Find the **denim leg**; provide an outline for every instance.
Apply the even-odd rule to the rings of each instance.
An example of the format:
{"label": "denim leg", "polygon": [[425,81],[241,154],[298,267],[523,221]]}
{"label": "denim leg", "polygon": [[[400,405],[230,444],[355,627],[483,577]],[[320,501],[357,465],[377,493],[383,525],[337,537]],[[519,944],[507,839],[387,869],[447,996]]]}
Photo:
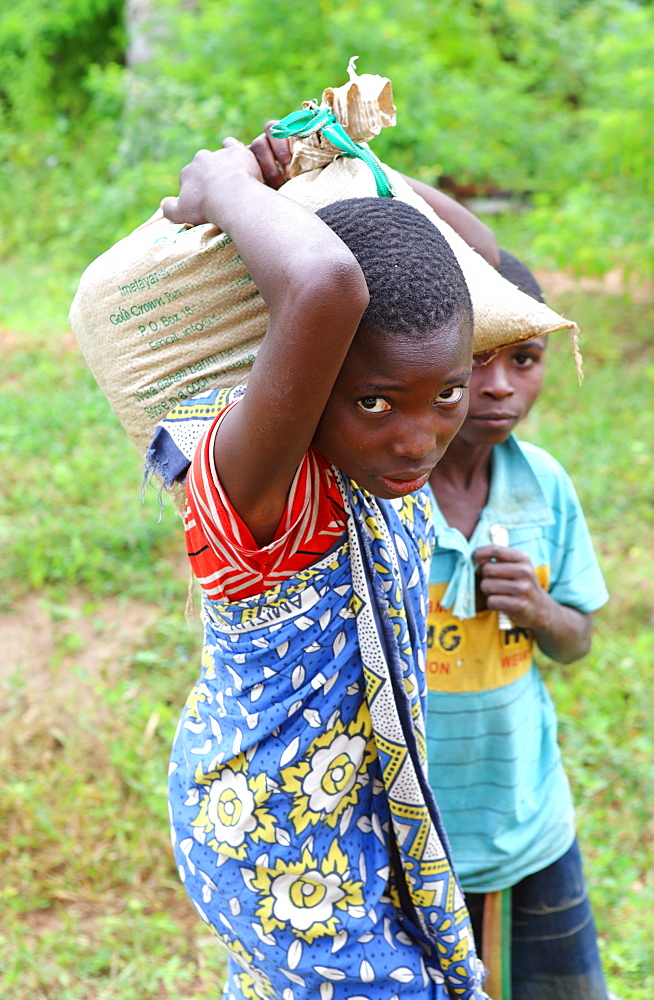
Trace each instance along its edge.
{"label": "denim leg", "polygon": [[601,966],[593,917],[585,886],[579,849],[576,840],[568,852],[551,866],[522,880],[512,889],[512,976],[513,1000],[607,1000],[607,993]]}

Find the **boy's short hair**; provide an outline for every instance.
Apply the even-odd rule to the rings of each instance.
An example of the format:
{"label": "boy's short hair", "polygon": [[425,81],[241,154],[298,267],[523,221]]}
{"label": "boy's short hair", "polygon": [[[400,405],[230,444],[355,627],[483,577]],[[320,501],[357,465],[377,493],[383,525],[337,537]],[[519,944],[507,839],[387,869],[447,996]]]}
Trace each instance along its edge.
{"label": "boy's short hair", "polygon": [[471,329],[473,316],[470,295],[463,273],[450,246],[437,228],[417,209],[397,199],[370,197],[338,201],[321,209],[316,213],[346,244],[357,259],[368,285],[370,300],[360,325],[376,335],[413,335],[430,331],[461,313],[469,321]]}
{"label": "boy's short hair", "polygon": [[540,285],[529,268],[516,257],[504,250],[500,249],[500,264],[498,268],[500,275],[537,301],[545,303],[544,295]]}

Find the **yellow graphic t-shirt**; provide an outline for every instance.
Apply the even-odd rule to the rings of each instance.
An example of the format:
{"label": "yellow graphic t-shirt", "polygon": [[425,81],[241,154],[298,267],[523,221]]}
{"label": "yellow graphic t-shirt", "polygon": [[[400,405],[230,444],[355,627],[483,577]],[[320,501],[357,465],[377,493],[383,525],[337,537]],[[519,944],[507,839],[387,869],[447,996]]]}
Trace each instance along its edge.
{"label": "yellow graphic t-shirt", "polygon": [[[440,603],[447,585],[431,583],[429,587],[429,608],[426,665],[427,684],[429,691],[460,692],[483,691],[504,686],[524,675],[532,664],[533,642],[530,631],[517,626],[504,630],[499,628],[497,612],[489,610],[478,612],[474,618],[462,620],[456,617]],[[536,574],[543,588],[548,589],[549,569],[546,565],[536,568]]]}

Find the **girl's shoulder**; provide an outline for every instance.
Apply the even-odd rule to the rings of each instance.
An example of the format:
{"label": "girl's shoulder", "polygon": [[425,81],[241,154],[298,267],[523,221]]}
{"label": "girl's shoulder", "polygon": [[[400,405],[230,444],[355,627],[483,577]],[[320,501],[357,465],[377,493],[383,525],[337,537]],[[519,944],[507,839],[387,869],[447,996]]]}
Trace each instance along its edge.
{"label": "girl's shoulder", "polygon": [[220,420],[218,416],[196,450],[188,476],[186,496],[185,531],[187,550],[193,571],[206,595],[213,601],[238,601],[260,594],[310,567],[328,553],[341,539],[346,529],[346,518],[337,481],[332,467],[317,450],[311,447],[305,455],[294,478],[277,531],[272,541],[263,547],[259,546],[231,502],[221,483],[220,470],[215,467],[213,441]]}

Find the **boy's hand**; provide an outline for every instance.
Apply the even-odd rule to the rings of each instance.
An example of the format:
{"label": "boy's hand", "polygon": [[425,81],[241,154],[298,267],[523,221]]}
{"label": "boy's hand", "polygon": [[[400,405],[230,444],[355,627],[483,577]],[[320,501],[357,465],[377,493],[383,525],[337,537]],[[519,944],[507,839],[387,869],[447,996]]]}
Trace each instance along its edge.
{"label": "boy's hand", "polygon": [[485,596],[488,609],[506,613],[514,624],[525,628],[541,629],[549,627],[548,606],[551,600],[537,578],[529,556],[520,550],[496,545],[479,547],[473,554],[473,561],[478,565],[479,588]]}
{"label": "boy's hand", "polygon": [[161,207],[166,218],[174,222],[198,225],[208,222],[219,223],[213,205],[213,191],[234,184],[242,184],[245,178],[253,178],[261,183],[262,177],[256,158],[246,146],[234,138],[225,138],[223,148],[217,151],[199,150],[189,164],[183,168],[180,174],[180,193],[178,197],[167,197],[162,200]]}
{"label": "boy's hand", "polygon": [[271,127],[276,124],[276,120],[271,120],[266,124],[264,133],[255,138],[249,147],[258,162],[263,178],[264,183],[275,190],[279,189],[289,179],[288,172],[292,157],[293,140],[288,138],[278,139],[271,136]]}
{"label": "boy's hand", "polygon": [[592,631],[592,615],[559,603],[546,592],[539,582],[530,559],[526,553],[509,547],[490,545],[477,548],[473,554],[473,560],[478,566],[479,588],[486,597],[487,607],[491,610],[505,612],[515,625],[530,629],[539,647],[545,654],[562,663],[571,663],[585,655],[590,647]]}

